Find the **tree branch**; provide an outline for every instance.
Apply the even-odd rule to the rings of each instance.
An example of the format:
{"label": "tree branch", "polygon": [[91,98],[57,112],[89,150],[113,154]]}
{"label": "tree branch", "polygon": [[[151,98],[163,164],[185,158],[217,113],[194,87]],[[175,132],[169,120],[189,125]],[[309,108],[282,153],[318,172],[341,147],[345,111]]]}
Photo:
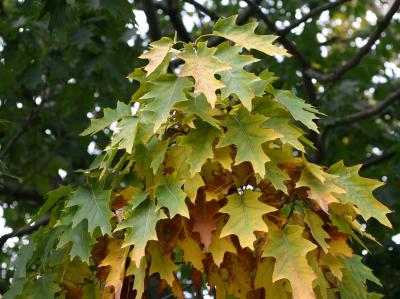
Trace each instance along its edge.
{"label": "tree branch", "polygon": [[153,0],[142,0],[142,4],[149,26],[149,33],[151,40],[156,41],[154,40],[159,40],[162,36],[161,28],[158,19],[156,12],[156,8],[154,4]]}
{"label": "tree branch", "polygon": [[12,203],[13,200],[22,201],[25,203],[28,203],[34,206],[40,206],[43,202],[43,198],[41,194],[35,189],[22,186],[18,184],[2,182],[0,185],[0,194],[4,194],[6,196],[6,200],[3,202]]}
{"label": "tree branch", "polygon": [[306,15],[301,18],[300,19],[293,22],[288,26],[281,30],[279,30],[280,35],[285,35],[289,33],[290,31],[298,26],[303,23],[324,11],[332,9],[342,4],[351,1],[349,0],[339,0],[335,2],[329,2],[319,6],[313,9]]}
{"label": "tree branch", "polygon": [[46,225],[49,221],[49,215],[45,215],[45,216],[41,218],[32,225],[31,226],[27,226],[17,229],[10,233],[4,235],[0,237],[0,249],[3,247],[7,240],[13,237],[20,237],[34,232],[40,228],[41,226]]}
{"label": "tree branch", "polygon": [[315,90],[310,77],[304,72],[310,65],[308,60],[299,50],[295,44],[284,35],[280,33],[274,22],[270,20],[268,15],[263,13],[263,12],[259,6],[255,1],[251,0],[244,0],[249,6],[253,8],[268,27],[272,33],[277,34],[279,37],[278,41],[281,42],[284,47],[292,54],[294,58],[298,63],[301,71],[303,75],[303,80],[306,94],[310,103],[316,103],[316,97]]}
{"label": "tree branch", "polygon": [[341,76],[352,68],[359,64],[361,60],[370,50],[375,43],[380,37],[383,32],[389,25],[393,16],[399,8],[400,4],[400,0],[395,0],[387,13],[383,19],[378,22],[377,27],[374,33],[370,37],[368,41],[364,46],[360,48],[356,55],[355,55],[342,65],[329,73],[322,73],[318,71],[311,68],[311,67],[306,70],[307,75],[316,79],[321,82],[335,81],[339,79]]}
{"label": "tree branch", "polygon": [[374,156],[366,160],[362,163],[362,169],[367,169],[373,166],[375,166],[390,159],[396,155],[396,152],[390,151],[384,153],[379,156]]}
{"label": "tree branch", "polygon": [[399,88],[388,96],[382,101],[374,107],[372,107],[363,111],[347,115],[343,117],[331,119],[327,121],[329,127],[339,126],[348,124],[363,120],[369,117],[378,115],[384,112],[385,109],[397,100],[400,100],[400,88]]}
{"label": "tree branch", "polygon": [[178,8],[177,3],[175,0],[168,0],[167,3],[167,7],[164,3],[158,2],[155,7],[158,7],[162,9],[164,13],[168,15],[170,18],[172,24],[175,29],[180,37],[184,42],[189,42],[193,40],[190,34],[187,30],[182,20],[180,12]]}
{"label": "tree branch", "polygon": [[218,20],[219,16],[211,10],[206,7],[203,5],[199,3],[194,0],[184,0],[182,1],[188,3],[192,5],[197,9],[203,13],[208,16],[213,20],[215,21]]}

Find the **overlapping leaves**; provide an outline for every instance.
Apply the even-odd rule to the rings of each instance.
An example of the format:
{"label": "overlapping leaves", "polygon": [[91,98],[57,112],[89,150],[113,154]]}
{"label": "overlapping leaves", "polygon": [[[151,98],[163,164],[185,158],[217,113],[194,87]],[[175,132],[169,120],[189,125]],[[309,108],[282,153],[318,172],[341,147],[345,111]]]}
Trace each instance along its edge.
{"label": "overlapping leaves", "polygon": [[[263,293],[272,298],[325,298],[339,290],[344,298],[351,298],[351,289],[355,288],[362,298],[366,298],[365,280],[377,281],[347,244],[348,239],[360,240],[356,217],[359,213],[366,220],[373,217],[390,227],[386,214],[390,211],[373,198],[372,192],[381,183],[358,176],[358,167],[346,167],[340,162],[327,169],[299,157],[297,150],[306,154],[308,142],[303,129],[318,131],[315,121],[320,114],[316,109],[289,91],[272,89],[273,74],[268,71],[258,75],[249,71],[256,60],[247,50],[255,49],[269,55],[286,55],[285,50],[272,44],[274,37],[254,34],[256,23],[239,26],[235,25],[235,16],[217,22],[213,34],[230,40],[211,49],[206,42],[189,43],[180,48],[173,40],[165,38],[151,44],[151,49],[140,57],[150,61],[144,68],[135,70],[129,77],[141,83],[131,100],[140,102],[140,110],[133,116],[130,104],[118,103],[116,109],[105,109],[103,118],[92,120],[91,126],[82,134],[93,135],[116,122],[117,128],[109,144],[88,171],[87,183],[73,192],[66,202],[53,206],[53,217],[61,217],[60,222],[50,221],[48,240],[36,239],[49,247],[41,250],[47,255],[54,251],[59,256],[69,255],[67,259],[52,257],[51,262],[43,261],[45,271],[54,271],[39,280],[24,273],[32,252],[24,259],[16,287],[40,288],[44,282],[53,293],[73,287],[76,292],[108,295],[121,298],[124,289],[132,286],[140,299],[152,273],[159,273],[161,280],[157,288],[164,289],[168,283],[177,297],[183,294],[179,281],[182,271],[181,264],[191,267],[189,277],[199,289],[207,285],[216,288],[218,299],[229,295],[241,298],[262,298]],[[81,280],[72,279],[67,283],[57,274],[59,269],[72,272],[72,263],[77,261],[89,271]],[[181,58],[185,64],[173,74],[167,66],[173,56]],[[97,269],[97,280],[90,274],[89,265]]]}

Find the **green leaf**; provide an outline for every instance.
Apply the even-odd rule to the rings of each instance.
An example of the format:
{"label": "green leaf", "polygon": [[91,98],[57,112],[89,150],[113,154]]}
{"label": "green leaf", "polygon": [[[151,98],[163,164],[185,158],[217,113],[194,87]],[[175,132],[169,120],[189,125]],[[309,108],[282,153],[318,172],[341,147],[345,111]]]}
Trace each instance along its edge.
{"label": "green leaf", "polygon": [[116,147],[119,149],[125,149],[126,152],[130,154],[132,153],[138,131],[138,119],[135,117],[125,117],[118,123],[117,127],[119,131],[112,136],[111,143],[111,147]]}
{"label": "green leaf", "polygon": [[267,117],[267,119],[261,127],[273,129],[282,135],[281,140],[284,143],[286,143],[303,152],[305,152],[305,149],[303,145],[299,140],[304,134],[304,131],[293,124],[293,118],[291,114],[279,103],[266,98],[256,98],[253,102],[253,111],[261,114]]}
{"label": "green leaf", "polygon": [[341,297],[344,299],[368,299],[369,297],[367,292],[366,281],[369,280],[381,286],[380,282],[372,272],[373,271],[362,263],[362,257],[355,255],[354,256],[345,258],[344,261],[345,267],[346,268],[342,269],[343,274],[343,278],[339,286]]}
{"label": "green leaf", "polygon": [[124,221],[117,225],[116,231],[126,229],[126,233],[123,245],[123,247],[134,245],[133,251],[131,255],[134,259],[136,265],[139,266],[141,260],[145,253],[145,249],[146,245],[149,240],[157,240],[156,225],[159,220],[166,218],[165,214],[161,210],[157,210],[154,201],[148,199],[144,201],[138,206],[130,212],[124,214]]}
{"label": "green leaf", "polygon": [[72,261],[76,257],[80,257],[81,260],[89,265],[89,259],[92,248],[95,243],[95,239],[89,234],[88,229],[88,222],[85,220],[83,220],[74,227],[65,227],[65,229],[61,236],[58,244],[58,248],[61,248],[70,243],[71,247],[72,246],[69,254]]}
{"label": "green leaf", "polygon": [[255,22],[248,23],[244,25],[240,26],[236,25],[236,21],[237,15],[223,19],[219,19],[216,23],[214,27],[213,35],[221,36],[232,41],[248,50],[255,49],[264,53],[268,55],[275,55],[290,56],[285,49],[275,46],[272,43],[276,40],[277,36],[269,35],[258,35],[253,32],[259,24]]}
{"label": "green leaf", "polygon": [[215,111],[210,105],[207,100],[203,94],[199,94],[198,96],[190,96],[188,100],[181,102],[179,102],[174,106],[185,113],[185,117],[191,121],[194,117],[195,114],[202,120],[219,129],[220,127],[219,122],[212,116]]}
{"label": "green leaf", "polygon": [[130,105],[128,105],[122,102],[118,101],[115,109],[106,108],[102,110],[104,114],[102,118],[91,119],[91,125],[87,129],[83,131],[80,135],[84,136],[89,135],[93,135],[103,129],[109,126],[114,122],[118,121],[124,117],[132,115],[131,109]]}
{"label": "green leaf", "polygon": [[253,231],[268,231],[268,228],[263,219],[262,215],[272,212],[277,209],[261,202],[258,199],[262,193],[249,190],[244,190],[242,194],[237,193],[227,196],[228,202],[219,212],[229,214],[229,220],[223,228],[221,232],[220,238],[230,235],[236,235],[239,239],[240,243],[243,248],[248,247],[253,249],[253,244],[256,239]]}
{"label": "green leaf", "polygon": [[285,90],[276,90],[276,100],[284,106],[292,115],[294,119],[302,123],[308,128],[318,133],[318,128],[313,119],[320,119],[316,114],[321,114],[318,110],[311,105],[307,103],[302,99],[295,96],[292,92]]}
{"label": "green leaf", "polygon": [[216,48],[208,48],[206,42],[201,42],[197,44],[197,48],[194,48],[192,44],[185,44],[185,51],[177,55],[179,57],[185,61],[185,63],[180,72],[179,76],[192,76],[195,80],[194,93],[203,93],[210,104],[214,107],[217,99],[216,90],[225,86],[215,78],[215,74],[221,71],[231,68],[228,64],[224,63],[217,59],[214,55]]}
{"label": "green leaf", "polygon": [[302,237],[303,227],[295,225],[286,225],[282,231],[277,229],[270,229],[268,241],[263,254],[263,257],[274,257],[276,261],[273,274],[273,283],[281,279],[288,279],[291,285],[293,298],[306,299],[315,297],[313,290],[312,283],[316,276],[314,272],[308,263],[306,257],[307,253],[315,249],[317,246]]}
{"label": "green leaf", "polygon": [[48,299],[55,298],[55,294],[62,290],[55,282],[56,278],[55,274],[49,273],[51,274],[46,274],[42,276],[39,276],[31,281],[24,287],[24,291],[22,297],[28,299],[42,299],[44,298]]}
{"label": "green leaf", "polygon": [[149,92],[142,96],[141,100],[145,100],[143,110],[146,111],[152,112],[151,116],[149,120],[154,124],[154,132],[158,131],[161,125],[167,121],[172,108],[176,102],[184,101],[187,99],[185,92],[191,88],[193,84],[187,77],[176,77],[175,75],[165,74],[153,81],[151,81],[152,87]]}
{"label": "green leaf", "polygon": [[99,227],[103,235],[107,234],[111,234],[111,229],[110,218],[114,217],[109,207],[109,203],[111,194],[111,190],[104,190],[98,185],[94,185],[91,189],[80,187],[74,192],[67,204],[67,207],[78,206],[78,209],[72,220],[73,224],[73,228],[85,219],[88,221],[88,232],[93,235],[96,228]]}
{"label": "green leaf", "polygon": [[71,192],[73,188],[69,185],[64,186],[62,185],[57,188],[47,193],[47,197],[48,197],[46,201],[39,210],[36,215],[32,217],[31,223],[44,216],[57,202],[59,200],[63,198],[68,196]]}
{"label": "green leaf", "polygon": [[186,194],[182,190],[183,181],[177,180],[174,176],[170,175],[166,175],[164,178],[164,183],[156,187],[155,194],[158,201],[157,208],[165,207],[168,209],[171,218],[178,214],[184,217],[189,218],[189,213],[188,208],[185,202]]}
{"label": "green leaf", "polygon": [[388,208],[373,197],[373,191],[377,188],[383,185],[383,183],[374,179],[364,178],[358,175],[358,173],[362,165],[358,165],[350,167],[346,167],[342,161],[340,161],[328,168],[328,173],[339,176],[333,181],[339,186],[346,190],[346,193],[337,195],[342,203],[353,203],[358,209],[365,220],[367,220],[372,217],[376,219],[383,224],[391,228],[392,226],[386,215],[391,212]]}
{"label": "green leaf", "polygon": [[29,243],[25,245],[22,246],[18,251],[18,252],[14,265],[15,269],[13,279],[14,280],[22,278],[26,278],[26,274],[27,265],[33,254],[34,247],[32,238],[29,238]]}
{"label": "green leaf", "polygon": [[167,151],[169,144],[169,139],[164,139],[166,140],[159,141],[156,146],[152,151],[151,153],[152,155],[152,160],[150,166],[153,170],[153,172],[155,175],[164,160],[166,151]]}
{"label": "green leaf", "polygon": [[218,147],[222,147],[233,144],[237,146],[237,155],[235,161],[235,165],[245,161],[248,161],[252,163],[254,171],[264,177],[265,173],[265,163],[271,160],[269,158],[264,152],[262,146],[263,143],[279,138],[281,135],[271,129],[265,129],[260,126],[265,122],[266,118],[264,116],[257,114],[249,114],[247,110],[242,107],[238,112],[238,116],[229,115],[225,124],[227,128],[227,131],[218,144]]}
{"label": "green leaf", "polygon": [[250,55],[239,55],[243,47],[237,46],[231,46],[227,41],[218,46],[215,56],[223,62],[230,65],[231,69],[219,72],[217,73],[221,76],[221,80],[225,87],[221,88],[221,95],[222,99],[226,98],[234,93],[250,112],[252,109],[252,99],[256,96],[260,96],[263,94],[266,83],[254,74],[246,71],[242,68],[247,65],[259,61]]}
{"label": "green leaf", "polygon": [[214,127],[205,122],[198,121],[200,122],[196,122],[196,129],[192,129],[187,136],[182,137],[182,144],[188,147],[189,153],[189,157],[187,162],[190,166],[190,170],[192,177],[196,172],[200,172],[203,164],[210,158],[214,157],[213,148],[213,144],[215,140],[222,132]]}

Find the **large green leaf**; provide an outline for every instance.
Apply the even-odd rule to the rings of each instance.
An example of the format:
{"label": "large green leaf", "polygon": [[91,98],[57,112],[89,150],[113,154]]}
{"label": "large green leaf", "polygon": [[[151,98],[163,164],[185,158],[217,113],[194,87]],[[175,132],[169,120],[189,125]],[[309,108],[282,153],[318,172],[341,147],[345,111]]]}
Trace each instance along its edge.
{"label": "large green leaf", "polygon": [[75,227],[86,218],[88,222],[88,230],[92,236],[96,228],[100,228],[102,234],[111,234],[111,228],[110,219],[113,215],[110,209],[109,205],[111,193],[111,190],[103,190],[99,185],[95,185],[91,188],[79,187],[73,194],[67,203],[67,207],[78,206],[78,209],[72,220],[72,227]]}
{"label": "large green leaf", "polygon": [[251,114],[245,109],[243,108],[239,110],[238,115],[229,115],[225,124],[227,131],[218,144],[218,147],[222,147],[233,144],[237,146],[237,153],[235,161],[235,165],[245,161],[251,162],[255,172],[264,177],[265,173],[265,162],[271,161],[262,149],[262,144],[268,141],[274,140],[282,136],[272,129],[265,129],[260,126],[267,120],[264,116],[257,114]]}

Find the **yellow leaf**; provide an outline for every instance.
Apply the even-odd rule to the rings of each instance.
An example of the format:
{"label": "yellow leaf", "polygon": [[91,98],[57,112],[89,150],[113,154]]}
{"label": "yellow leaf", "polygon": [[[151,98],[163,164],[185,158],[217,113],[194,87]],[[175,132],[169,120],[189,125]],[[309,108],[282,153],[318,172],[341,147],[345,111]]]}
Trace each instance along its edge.
{"label": "yellow leaf", "polygon": [[237,193],[227,196],[228,200],[227,205],[222,208],[219,212],[229,214],[229,220],[223,228],[221,233],[221,237],[233,234],[239,238],[240,243],[243,248],[248,247],[253,249],[253,242],[257,239],[253,231],[262,231],[267,232],[268,228],[262,217],[265,214],[275,211],[277,209],[260,202],[258,199],[262,193],[249,190],[245,190],[241,195]]}
{"label": "yellow leaf", "polygon": [[174,280],[174,271],[176,271],[180,268],[171,260],[170,253],[166,253],[162,252],[162,248],[160,248],[160,243],[155,241],[150,241],[148,247],[149,253],[151,257],[150,274],[158,272],[163,280],[164,279],[171,287]]}
{"label": "yellow leaf", "polygon": [[115,239],[110,239],[107,247],[108,251],[107,255],[98,267],[110,266],[110,270],[106,280],[106,287],[114,287],[114,294],[116,299],[119,299],[121,294],[123,284],[123,280],[125,276],[125,269],[126,259],[129,249],[129,247],[122,248],[123,241]]}
{"label": "yellow leaf", "polygon": [[285,280],[282,280],[274,282],[272,280],[273,271],[274,267],[274,262],[273,258],[263,258],[257,267],[255,279],[254,284],[255,288],[265,288],[265,298],[272,299],[289,299],[292,297],[288,293],[285,286],[286,283]]}

